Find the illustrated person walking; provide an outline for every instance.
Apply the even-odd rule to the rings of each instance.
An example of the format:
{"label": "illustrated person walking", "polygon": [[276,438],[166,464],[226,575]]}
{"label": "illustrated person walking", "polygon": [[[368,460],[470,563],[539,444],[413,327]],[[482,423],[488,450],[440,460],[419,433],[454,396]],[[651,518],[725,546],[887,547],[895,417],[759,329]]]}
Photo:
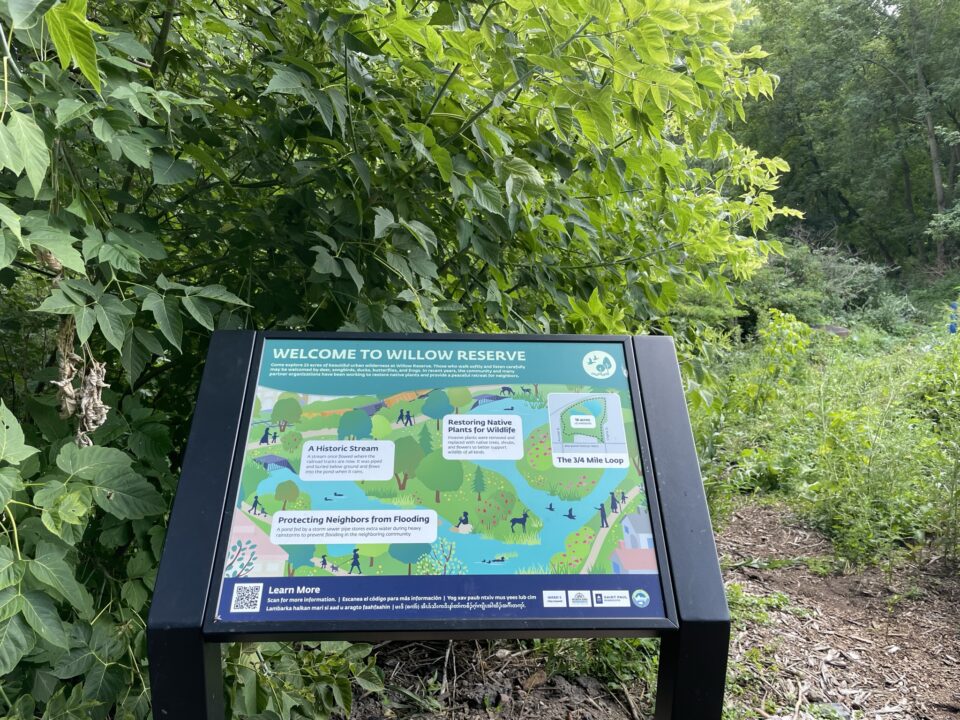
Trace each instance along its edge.
{"label": "illustrated person walking", "polygon": [[272,444],[276,444],[278,440],[278,433],[276,432],[274,432],[272,436]]}
{"label": "illustrated person walking", "polygon": [[251,504],[251,514],[256,515],[258,514],[258,508],[265,513],[261,504],[260,504],[258,495],[255,495]]}
{"label": "illustrated person walking", "polygon": [[621,491],[621,504],[626,504],[627,499],[625,491]]}
{"label": "illustrated person walking", "polygon": [[603,503],[601,503],[598,508],[600,515],[600,527],[605,528],[609,527],[607,521],[606,511]]}
{"label": "illustrated person walking", "polygon": [[262,445],[270,443],[270,427],[268,426],[264,431],[264,432],[260,439],[259,444]]}
{"label": "illustrated person walking", "polygon": [[414,421],[409,410],[406,411],[405,424],[408,426],[412,426],[414,425]]}
{"label": "illustrated person walking", "polygon": [[352,574],[355,567],[360,575],[362,572],[359,560],[359,551],[356,547],[353,552],[350,569],[348,574]]}
{"label": "illustrated person walking", "polygon": [[619,506],[615,491],[611,491],[610,496],[611,500],[610,501],[611,513],[619,513]]}
{"label": "illustrated person walking", "polygon": [[395,421],[397,424],[406,425],[406,423],[404,415],[404,411],[401,407],[397,420]]}

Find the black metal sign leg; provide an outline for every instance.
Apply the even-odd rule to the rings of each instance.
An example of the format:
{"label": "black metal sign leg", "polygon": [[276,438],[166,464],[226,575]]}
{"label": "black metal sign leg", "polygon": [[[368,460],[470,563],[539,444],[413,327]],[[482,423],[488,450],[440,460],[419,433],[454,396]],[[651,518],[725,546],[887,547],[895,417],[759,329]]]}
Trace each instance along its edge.
{"label": "black metal sign leg", "polygon": [[682,623],[680,631],[662,635],[661,642],[655,720],[720,720],[722,715],[729,639],[729,624],[724,622],[696,623]]}
{"label": "black metal sign leg", "polygon": [[153,719],[158,720],[185,720],[193,718],[208,720],[218,720],[225,717],[223,675],[220,644],[204,643],[198,631],[186,631],[178,629],[150,631],[148,638]]}

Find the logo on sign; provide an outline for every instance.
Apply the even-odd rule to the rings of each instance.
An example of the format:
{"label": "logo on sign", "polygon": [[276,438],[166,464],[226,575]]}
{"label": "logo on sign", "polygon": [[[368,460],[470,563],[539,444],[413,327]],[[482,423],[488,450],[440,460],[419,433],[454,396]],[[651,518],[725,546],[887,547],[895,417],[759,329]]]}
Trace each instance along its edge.
{"label": "logo on sign", "polygon": [[650,596],[644,589],[637,589],[632,593],[631,598],[635,606],[639,608],[644,608],[648,606],[650,602]]}
{"label": "logo on sign", "polygon": [[608,353],[603,351],[591,351],[584,356],[583,363],[583,367],[586,373],[592,377],[598,379],[605,379],[611,377],[616,370],[616,362],[612,356]]}

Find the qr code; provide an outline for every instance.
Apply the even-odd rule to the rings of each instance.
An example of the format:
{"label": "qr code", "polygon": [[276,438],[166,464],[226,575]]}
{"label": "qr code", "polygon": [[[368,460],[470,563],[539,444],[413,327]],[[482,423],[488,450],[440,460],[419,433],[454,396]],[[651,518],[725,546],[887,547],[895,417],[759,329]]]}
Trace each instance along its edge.
{"label": "qr code", "polygon": [[260,608],[263,585],[262,583],[241,583],[234,586],[231,604],[230,611],[234,613],[251,612],[258,612]]}

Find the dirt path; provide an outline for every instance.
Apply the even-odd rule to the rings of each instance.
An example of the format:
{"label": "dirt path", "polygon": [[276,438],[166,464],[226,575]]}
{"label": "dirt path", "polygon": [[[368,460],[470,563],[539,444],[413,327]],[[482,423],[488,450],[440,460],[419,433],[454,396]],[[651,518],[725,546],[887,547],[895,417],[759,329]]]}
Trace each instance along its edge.
{"label": "dirt path", "polygon": [[[600,529],[595,538],[580,574],[586,574],[590,573],[596,561],[604,541],[609,533],[625,513],[621,511],[615,514],[610,512],[607,516],[608,518],[608,527]],[[626,502],[621,505],[624,506],[628,503],[636,496],[639,491],[639,487],[635,487],[626,493]]]}
{"label": "dirt path", "polygon": [[[845,717],[886,720],[957,720],[960,716],[960,579],[933,562],[884,572],[876,568],[857,573],[842,573],[833,557],[831,547],[820,534],[800,524],[785,507],[748,504],[734,513],[717,539],[734,614],[747,619],[734,629],[732,646],[733,676],[745,695],[738,700],[746,707],[760,707],[763,697],[779,711],[760,716],[803,720],[817,716],[818,707],[833,705]],[[728,700],[737,693],[728,685]]]}

